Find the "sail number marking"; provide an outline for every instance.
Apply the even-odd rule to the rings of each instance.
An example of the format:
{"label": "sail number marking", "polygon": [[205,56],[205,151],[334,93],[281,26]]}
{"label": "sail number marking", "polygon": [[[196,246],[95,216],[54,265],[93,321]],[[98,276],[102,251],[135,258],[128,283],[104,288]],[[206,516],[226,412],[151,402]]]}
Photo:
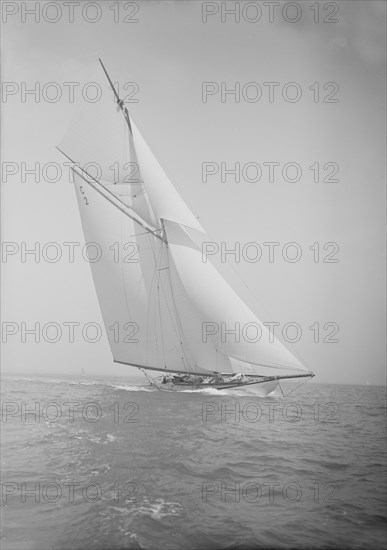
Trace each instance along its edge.
{"label": "sail number marking", "polygon": [[86,205],[90,205],[89,204],[87,197],[85,196],[85,192],[83,186],[80,186],[80,191],[83,196],[83,200],[84,199]]}

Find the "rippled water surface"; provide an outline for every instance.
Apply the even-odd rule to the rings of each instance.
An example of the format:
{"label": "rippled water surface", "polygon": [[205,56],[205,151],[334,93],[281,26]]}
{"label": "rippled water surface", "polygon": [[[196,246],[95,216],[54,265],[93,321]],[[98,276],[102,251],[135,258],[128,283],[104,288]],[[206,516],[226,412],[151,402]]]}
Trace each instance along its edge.
{"label": "rippled water surface", "polygon": [[386,525],[385,387],[306,384],[286,398],[279,395],[261,398],[250,389],[221,392],[216,391],[169,393],[130,384],[125,378],[69,379],[7,377],[3,382],[3,421],[2,425],[3,461],[3,517],[2,548],[7,549],[117,549],[129,548],[170,549],[329,548],[385,548]]}

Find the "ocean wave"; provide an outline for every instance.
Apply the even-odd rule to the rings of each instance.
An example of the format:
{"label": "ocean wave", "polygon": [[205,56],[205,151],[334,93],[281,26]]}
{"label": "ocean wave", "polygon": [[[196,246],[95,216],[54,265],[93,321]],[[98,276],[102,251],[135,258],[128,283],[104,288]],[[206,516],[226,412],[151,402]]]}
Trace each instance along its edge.
{"label": "ocean wave", "polygon": [[[334,401],[340,405],[339,423],[318,422],[311,413],[297,423],[285,422],[279,407],[271,422],[267,418],[267,407],[258,423],[249,423],[243,415],[222,419],[219,395],[227,411],[260,398],[255,391],[244,388],[221,391],[210,389],[169,394],[125,377],[90,377],[83,386],[74,373],[57,385],[47,380],[59,380],[60,376],[7,383],[7,392],[12,392],[10,401],[27,401],[24,393],[16,393],[30,388],[31,399],[51,401],[71,401],[100,402],[103,413],[99,422],[88,422],[75,407],[75,421],[70,423],[65,415],[56,423],[21,421],[16,416],[3,424],[6,458],[4,479],[17,482],[40,483],[41,489],[49,483],[59,483],[65,496],[56,504],[42,500],[38,506],[30,495],[20,515],[20,494],[10,495],[5,510],[8,524],[7,547],[19,548],[20,539],[31,541],[31,548],[53,548],[84,549],[161,548],[193,550],[200,548],[236,549],[259,548],[382,548],[385,543],[385,451],[383,437],[384,413],[373,393],[341,386],[305,385],[296,398],[304,409],[316,402],[320,405]],[[139,423],[124,423],[124,408],[128,401],[135,401],[139,411]],[[217,402],[219,413],[212,422],[204,422],[202,402]],[[95,501],[83,498],[82,488],[93,484],[101,485],[102,499]],[[303,491],[298,502],[284,497],[283,486],[297,482]],[[257,503],[248,501],[250,483],[262,484],[262,497]],[[74,503],[64,499],[70,483],[76,483]],[[215,489],[203,501],[203,483]],[[125,489],[126,482],[137,489],[134,496]],[[273,502],[269,500],[269,486],[275,483]],[[369,407],[353,408],[355,402],[365,403]],[[295,492],[290,488],[288,496],[292,498]],[[375,423],[374,411],[380,413]],[[265,396],[266,401],[278,398]]]}
{"label": "ocean wave", "polygon": [[183,510],[181,505],[179,503],[175,502],[166,501],[162,498],[158,498],[152,502],[148,499],[144,499],[143,503],[139,507],[136,514],[146,515],[156,520],[160,520],[166,517],[173,516],[180,516]]}
{"label": "ocean wave", "polygon": [[273,392],[267,395],[261,394],[247,387],[241,388],[237,388],[223,389],[219,390],[215,388],[207,387],[203,387],[196,389],[190,389],[180,390],[179,393],[198,394],[203,394],[221,397],[249,397],[270,399],[274,399],[277,397]]}
{"label": "ocean wave", "polygon": [[92,443],[106,445],[114,442],[118,439],[116,435],[109,433],[102,433],[101,435],[97,435],[89,430],[85,430],[81,429],[74,433],[68,435],[69,438],[72,439],[84,441],[88,441]]}
{"label": "ocean wave", "polygon": [[330,470],[344,470],[349,468],[351,464],[345,463],[341,463],[333,461],[327,462],[329,461],[321,460],[316,460],[304,458],[300,460],[309,464],[312,465],[314,464],[327,469]]}
{"label": "ocean wave", "polygon": [[150,497],[144,497],[141,502],[134,502],[127,501],[125,506],[109,506],[107,510],[113,512],[114,515],[127,516],[147,516],[155,520],[159,521],[166,517],[175,516],[181,516],[183,509],[182,505],[178,502],[165,500],[162,498],[151,499]]}
{"label": "ocean wave", "polygon": [[104,385],[105,385],[102,381],[96,380],[72,380],[66,382],[71,385],[84,386]]}
{"label": "ocean wave", "polygon": [[130,385],[116,384],[109,384],[109,386],[116,390],[119,390],[131,392],[153,392],[158,391],[157,388],[152,387],[147,385],[143,386]]}

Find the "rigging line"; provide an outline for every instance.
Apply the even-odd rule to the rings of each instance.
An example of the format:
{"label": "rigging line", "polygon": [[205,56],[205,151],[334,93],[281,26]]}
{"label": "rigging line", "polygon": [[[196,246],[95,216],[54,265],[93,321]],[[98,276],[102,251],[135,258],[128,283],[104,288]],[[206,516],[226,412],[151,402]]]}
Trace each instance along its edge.
{"label": "rigging line", "polygon": [[313,376],[311,376],[307,378],[308,379],[302,381],[298,386],[296,386],[290,391],[286,394],[284,394],[283,390],[280,383],[279,384],[281,391],[283,396],[286,397],[291,394],[291,393],[297,389],[298,389],[304,384],[309,381],[309,379],[313,378]]}
{"label": "rigging line", "polygon": [[[124,292],[125,302],[126,307],[130,321],[136,325],[136,319],[133,319],[133,316],[131,312],[131,308],[129,304],[129,300],[126,281],[125,272],[124,260],[122,257],[121,262],[121,274],[122,284]],[[121,217],[121,243],[124,242],[124,230],[125,232],[124,223],[124,219],[125,218]],[[136,355],[139,361],[143,360],[142,359],[141,352],[141,347],[135,345]],[[123,158],[125,155],[125,149],[126,135],[124,130],[122,138],[123,137],[122,141],[123,145]],[[133,226],[133,230],[135,230],[135,222],[132,222]],[[138,246],[137,240],[135,241]],[[133,268],[129,271],[133,271]],[[131,351],[134,349],[131,347]]]}
{"label": "rigging line", "polygon": [[152,231],[149,231],[137,234],[132,235],[129,237],[134,237],[143,235],[149,232],[151,233],[155,233],[159,231],[163,231],[163,230],[161,227],[160,229],[156,229]]}
{"label": "rigging line", "polygon": [[[167,272],[168,274],[169,286],[170,286],[173,303],[175,315],[179,332],[180,342],[183,354],[187,363],[188,367],[191,368],[191,363],[189,353],[189,347],[184,340],[184,334],[179,313],[176,302],[175,296],[173,290],[171,275],[171,271],[170,268]],[[170,265],[170,261],[168,249],[167,248],[167,254],[168,262]],[[168,247],[168,243],[166,246]],[[164,223],[163,226],[164,228]]]}
{"label": "rigging line", "polygon": [[[149,342],[152,330],[151,330],[149,321],[152,297],[152,291],[154,276],[150,282],[150,286],[149,287],[144,276],[144,271],[143,267],[144,259],[143,254],[139,251],[140,271],[141,275],[139,285],[144,284],[147,301],[146,316],[146,327],[144,327],[146,331],[146,342]],[[148,262],[148,258],[152,258],[156,270],[157,266],[157,261],[155,249],[157,248],[158,240],[152,240],[149,236],[160,237],[155,233],[161,229],[156,229],[153,231],[149,231],[135,234],[131,236],[135,236],[137,243],[139,236],[149,235],[144,242],[145,245],[149,245],[149,250],[146,246],[146,256],[145,261]],[[138,165],[135,147],[130,135],[128,137],[128,141],[131,158],[133,152],[133,159],[135,160],[138,167],[139,174],[139,178],[142,179],[139,165]],[[155,321],[155,344],[156,352],[157,354],[158,345],[156,319]],[[149,206],[144,193],[144,196],[141,200],[145,202],[144,206],[145,208],[145,215],[147,209],[149,215]],[[165,352],[163,349],[164,362],[165,364]],[[132,199],[132,205],[134,202],[135,195]]]}
{"label": "rigging line", "polygon": [[[158,304],[158,308],[160,327],[161,342],[164,361],[164,365],[167,369],[166,360],[165,345],[163,333],[162,307],[161,306],[160,284],[162,287],[162,282],[160,272],[160,270],[156,264],[157,272],[156,276],[157,280],[157,286]],[[158,260],[158,265],[164,262],[164,249],[162,245],[159,255]],[[167,301],[165,295],[164,296],[165,304]]]}
{"label": "rigging line", "polygon": [[162,321],[161,308],[160,291],[159,280],[157,284],[158,302],[159,315],[160,325],[160,330],[162,347],[164,363],[165,368],[166,366],[165,349],[164,342],[162,326],[163,327]]}
{"label": "rigging line", "polygon": [[[148,298],[148,294],[146,286],[146,283],[143,270],[142,263],[143,263],[141,258],[140,249],[140,245],[139,248],[139,257],[140,275],[140,279],[139,279],[137,291],[140,292],[141,292],[141,286],[144,285],[144,293],[146,294],[146,298]],[[147,326],[147,330],[148,332],[148,328]]]}
{"label": "rigging line", "polygon": [[[148,344],[150,337],[150,321],[149,323],[150,315],[151,302],[152,294],[152,290],[154,278],[157,270],[157,262],[154,249],[152,243],[150,243],[150,247],[152,255],[153,255],[154,271],[150,281],[149,287],[149,291],[147,290],[147,296],[148,300],[147,307],[147,312],[146,323],[147,331],[146,340]],[[155,329],[155,343],[156,351],[157,353],[158,345],[157,336],[157,332]],[[145,276],[144,279],[145,282]]]}
{"label": "rigging line", "polygon": [[[182,352],[183,366],[190,368],[190,361],[188,347],[186,350],[186,344],[184,341],[184,333],[178,311],[171,278],[171,270],[169,269],[167,270],[168,276],[168,280],[172,301],[173,311],[175,319],[177,330],[177,336]],[[168,248],[166,248],[166,256],[168,264],[170,264],[170,261]],[[172,321],[171,312],[168,307],[169,313]],[[164,224],[162,220],[163,229],[164,228]],[[185,360],[186,365],[183,364]],[[170,268],[170,265],[167,266]]]}
{"label": "rigging line", "polygon": [[[154,248],[157,246],[158,241],[154,241],[151,239],[149,237],[152,233],[151,231],[147,231],[147,232],[139,234],[137,234],[137,236],[142,235],[148,235],[148,237],[149,246],[153,255],[153,258],[155,264],[157,261]],[[142,266],[141,268],[141,279],[140,284],[143,280],[144,282],[144,286],[146,282],[144,276]],[[139,254],[140,265],[140,267],[143,262],[141,259],[141,254]],[[153,236],[158,237],[157,235],[153,235]]]}
{"label": "rigging line", "polygon": [[[172,312],[170,306],[169,300],[167,298],[167,291],[164,286],[164,283],[162,277],[159,278],[161,285],[163,291],[166,305],[174,332],[174,334],[178,342],[178,345],[181,346],[182,344],[181,339],[182,341],[182,336],[179,330],[178,321],[176,318],[176,309]],[[170,289],[169,295],[172,296],[172,300],[173,302],[173,297],[172,286],[170,283],[168,288]],[[168,267],[159,269],[159,272],[166,269],[170,270],[169,265]],[[165,250],[166,255],[168,256],[168,250]],[[174,305],[172,302],[172,307]]]}
{"label": "rigging line", "polygon": [[[126,305],[129,314],[132,318],[130,304],[129,306],[130,299],[128,295],[128,290],[126,282],[127,278],[125,276],[125,268],[123,259],[122,257],[121,263],[122,265],[121,270],[123,282],[125,298]],[[134,263],[134,270],[138,267],[141,275],[138,288],[138,292],[141,292],[141,283],[143,276],[142,270],[140,262],[140,258],[138,257],[138,262]],[[141,344],[136,347],[137,356],[141,362],[142,359]],[[121,242],[125,241],[124,240],[124,230],[125,230],[123,221],[122,219],[121,230]],[[140,247],[137,239],[135,239],[138,249],[138,256],[139,252]],[[135,319],[133,321],[136,325],[139,319]],[[133,230],[135,230],[135,222],[133,222]],[[129,264],[129,266],[133,265],[133,264]]]}
{"label": "rigging line", "polygon": [[[179,330],[179,325],[176,312],[176,307],[171,311],[170,305],[167,299],[167,292],[165,288],[164,289],[164,284],[161,278],[160,278],[163,294],[164,292],[165,301],[167,309],[176,340],[178,344],[178,348],[182,348],[180,350],[183,354],[182,360],[189,366],[190,363],[189,358],[189,351],[184,351],[184,346],[182,330]],[[170,290],[169,294],[172,298],[172,307],[174,307],[173,300],[174,302],[174,298]]]}
{"label": "rigging line", "polygon": [[[186,357],[185,358],[187,365],[190,365],[188,354],[184,349],[183,342],[183,331],[179,324],[178,314],[174,296],[173,289],[170,279],[168,278],[170,293],[172,297],[172,305],[174,308],[174,318],[169,306],[169,302],[167,299],[167,295],[162,278],[159,272],[159,279],[164,295],[165,301],[169,315],[177,340],[181,346],[181,350]],[[168,245],[168,241],[167,238],[163,247],[163,252],[165,252],[166,260],[168,264],[167,267],[160,268],[159,271],[168,270],[168,274],[170,278],[170,264]],[[161,220],[162,228],[166,237],[166,234],[163,220]],[[183,358],[183,365],[184,363],[184,356]]]}
{"label": "rigging line", "polygon": [[[130,322],[137,324],[138,319],[133,319],[133,315],[131,311],[131,308],[129,304],[129,299],[127,286],[126,282],[125,271],[124,258],[120,258],[121,268],[120,270],[121,274],[122,284],[125,301],[126,308],[129,318]],[[124,233],[125,229],[124,224],[125,218],[121,216],[121,222],[120,226],[121,232],[121,243],[125,242],[124,241]],[[142,359],[141,352],[141,346],[135,346],[136,354],[139,361],[143,360]],[[133,230],[135,230],[135,223],[138,223],[134,220],[130,220],[133,225]],[[141,267],[139,266],[141,274],[142,275]],[[133,350],[133,347],[130,348]]]}
{"label": "rigging line", "polygon": [[[163,241],[165,240],[160,236],[153,232],[155,228],[146,224],[137,213],[120,200],[117,196],[108,189],[95,178],[87,172],[74,161],[65,153],[57,146],[56,149],[67,158],[74,164],[73,170],[84,179],[85,182],[87,183],[105,197],[105,199],[112,203],[129,217],[145,229],[148,233],[152,233],[155,237]],[[95,182],[94,186],[86,177],[79,173],[79,170],[85,174],[91,179]],[[108,196],[111,195],[115,199],[113,200]],[[101,189],[103,189],[108,195],[105,194]]]}
{"label": "rigging line", "polygon": [[[154,275],[155,283],[157,290],[157,300],[156,307],[158,310],[158,314],[160,323],[160,327],[161,347],[164,366],[166,369],[165,350],[163,338],[162,329],[161,306],[159,288],[159,279],[158,266],[160,262],[162,255],[163,251],[161,247],[158,253],[157,259],[154,255],[155,261],[155,268]],[[156,312],[155,316],[154,321],[156,340],[156,348],[157,346],[157,338],[158,332]]]}
{"label": "rigging line", "polygon": [[[181,338],[179,333],[176,329],[175,321],[172,317],[168,297],[164,287],[163,278],[159,272],[169,268],[169,266],[163,268],[159,268],[157,273],[158,283],[157,289],[158,287],[160,314],[160,324],[161,336],[162,334],[162,324],[161,309],[160,286],[161,286],[162,295],[164,299],[165,306],[168,313],[172,329],[178,343],[179,343],[177,347],[174,346],[174,348],[177,352],[180,342]],[[165,263],[164,255],[168,256],[168,252],[166,248],[162,244],[162,249],[160,250],[160,254],[159,261]],[[162,343],[164,349],[164,340],[162,336]]]}
{"label": "rigging line", "polygon": [[[163,244],[158,252],[158,256],[156,258],[156,252],[154,248],[157,242],[151,243],[151,251],[153,255],[154,267],[154,271],[150,283],[148,300],[147,317],[147,342],[149,338],[149,322],[151,302],[152,290],[154,287],[155,279],[157,282],[158,270],[158,263],[162,254],[163,250]],[[156,347],[156,351],[158,347],[157,330],[157,322],[155,317],[154,322]],[[149,235],[148,238],[149,240]]]}
{"label": "rigging line", "polygon": [[[134,321],[132,318],[131,310],[129,304],[127,289],[126,280],[124,272],[124,263],[125,263],[122,258],[121,261],[121,270],[122,284],[124,292],[126,308],[129,316],[130,320],[136,324],[137,324],[135,319]],[[136,346],[136,350],[138,359],[141,361],[142,357],[141,356],[141,350],[140,346]],[[121,221],[121,242],[123,242],[123,235],[124,229],[123,224],[123,218]]]}

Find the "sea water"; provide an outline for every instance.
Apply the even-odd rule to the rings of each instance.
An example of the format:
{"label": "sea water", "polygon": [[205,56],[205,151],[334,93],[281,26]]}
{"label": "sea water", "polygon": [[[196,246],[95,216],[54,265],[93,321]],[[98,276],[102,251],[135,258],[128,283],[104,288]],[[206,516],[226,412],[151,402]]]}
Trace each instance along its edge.
{"label": "sea water", "polygon": [[141,384],[135,385],[126,378],[15,377],[3,379],[2,452],[2,548],[7,549],[158,549],[353,548],[385,548],[386,502],[386,395],[384,387],[365,386],[306,384],[286,397],[279,394],[261,398],[250,388],[221,392],[211,389],[201,392],[167,393]]}

